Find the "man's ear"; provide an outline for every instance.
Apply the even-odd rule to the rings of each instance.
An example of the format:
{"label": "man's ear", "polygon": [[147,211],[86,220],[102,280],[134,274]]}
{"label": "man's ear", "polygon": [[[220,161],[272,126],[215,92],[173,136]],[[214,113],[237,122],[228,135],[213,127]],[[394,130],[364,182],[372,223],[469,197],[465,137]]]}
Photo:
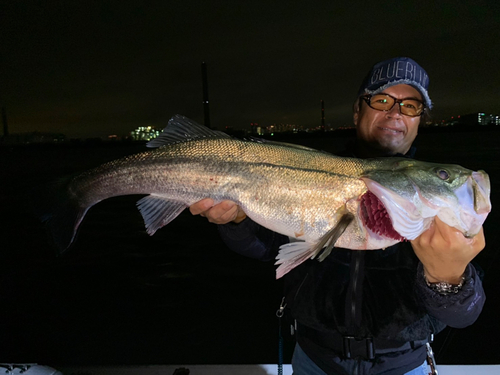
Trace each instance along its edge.
{"label": "man's ear", "polygon": [[359,116],[359,107],[355,109],[353,113],[353,122],[356,127],[357,127]]}
{"label": "man's ear", "polygon": [[353,108],[352,106],[353,112],[353,122],[356,127],[357,127],[358,122],[361,108],[362,102],[359,98],[353,103]]}

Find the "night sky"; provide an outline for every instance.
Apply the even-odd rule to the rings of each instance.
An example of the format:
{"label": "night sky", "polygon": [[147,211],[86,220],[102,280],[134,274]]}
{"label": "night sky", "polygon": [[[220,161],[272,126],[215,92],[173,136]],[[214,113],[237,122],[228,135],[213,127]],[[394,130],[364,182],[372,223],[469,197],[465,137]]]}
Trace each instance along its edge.
{"label": "night sky", "polygon": [[265,126],[274,123],[290,123],[311,127],[320,123],[320,99],[325,101],[326,122],[336,126],[351,125],[351,106],[364,75],[375,62],[400,55],[413,58],[426,69],[430,77],[430,95],[435,105],[433,116],[435,121],[477,111],[500,114],[500,6],[498,1],[377,1],[369,2],[341,1],[218,1],[196,0],[168,1],[54,1],[1,1],[0,12],[0,105],[6,107],[10,133],[35,131],[64,133],[68,137],[104,137],[110,134],[124,135],[138,126],[150,125],[163,128],[171,116],[178,113],[203,123],[201,61],[207,62],[212,125],[220,129],[230,125],[237,129],[247,128],[252,121]]}

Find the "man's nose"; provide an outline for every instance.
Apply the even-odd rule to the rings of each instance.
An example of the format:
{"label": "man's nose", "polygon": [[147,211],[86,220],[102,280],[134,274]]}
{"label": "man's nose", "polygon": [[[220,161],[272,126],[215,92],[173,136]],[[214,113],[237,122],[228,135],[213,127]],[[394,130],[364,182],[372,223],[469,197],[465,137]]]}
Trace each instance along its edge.
{"label": "man's nose", "polygon": [[399,103],[395,103],[391,109],[386,112],[386,117],[391,118],[399,118],[402,116]]}

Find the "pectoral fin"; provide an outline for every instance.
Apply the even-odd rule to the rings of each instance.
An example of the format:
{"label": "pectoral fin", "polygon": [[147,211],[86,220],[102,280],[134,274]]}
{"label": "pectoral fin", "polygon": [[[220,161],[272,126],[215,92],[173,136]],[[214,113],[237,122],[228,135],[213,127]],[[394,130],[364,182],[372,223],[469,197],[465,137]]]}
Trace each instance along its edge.
{"label": "pectoral fin", "polygon": [[347,227],[352,221],[354,217],[351,213],[344,209],[336,214],[342,215],[338,221],[337,225],[320,238],[318,242],[313,244],[305,242],[295,242],[287,244],[281,246],[277,258],[276,265],[280,265],[276,271],[276,279],[280,278],[291,270],[307,260],[316,258],[320,254],[317,260],[323,261],[331,252],[338,238],[343,234]]}
{"label": "pectoral fin", "polygon": [[[349,224],[351,223],[354,218],[354,215],[347,211],[341,218],[335,227],[325,234],[315,246],[314,249],[314,254],[312,258],[313,260],[319,253],[318,261],[322,262],[331,252],[336,242],[339,238],[344,232]],[[324,250],[321,252],[322,248]]]}

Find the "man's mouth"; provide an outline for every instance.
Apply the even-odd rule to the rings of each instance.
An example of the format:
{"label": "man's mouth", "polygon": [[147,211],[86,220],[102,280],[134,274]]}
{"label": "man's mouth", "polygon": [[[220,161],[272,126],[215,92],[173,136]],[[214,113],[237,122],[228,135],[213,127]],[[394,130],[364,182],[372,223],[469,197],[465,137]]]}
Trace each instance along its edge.
{"label": "man's mouth", "polygon": [[379,126],[378,128],[383,131],[388,132],[395,134],[402,134],[403,132],[403,130],[394,129],[394,128],[383,127]]}

